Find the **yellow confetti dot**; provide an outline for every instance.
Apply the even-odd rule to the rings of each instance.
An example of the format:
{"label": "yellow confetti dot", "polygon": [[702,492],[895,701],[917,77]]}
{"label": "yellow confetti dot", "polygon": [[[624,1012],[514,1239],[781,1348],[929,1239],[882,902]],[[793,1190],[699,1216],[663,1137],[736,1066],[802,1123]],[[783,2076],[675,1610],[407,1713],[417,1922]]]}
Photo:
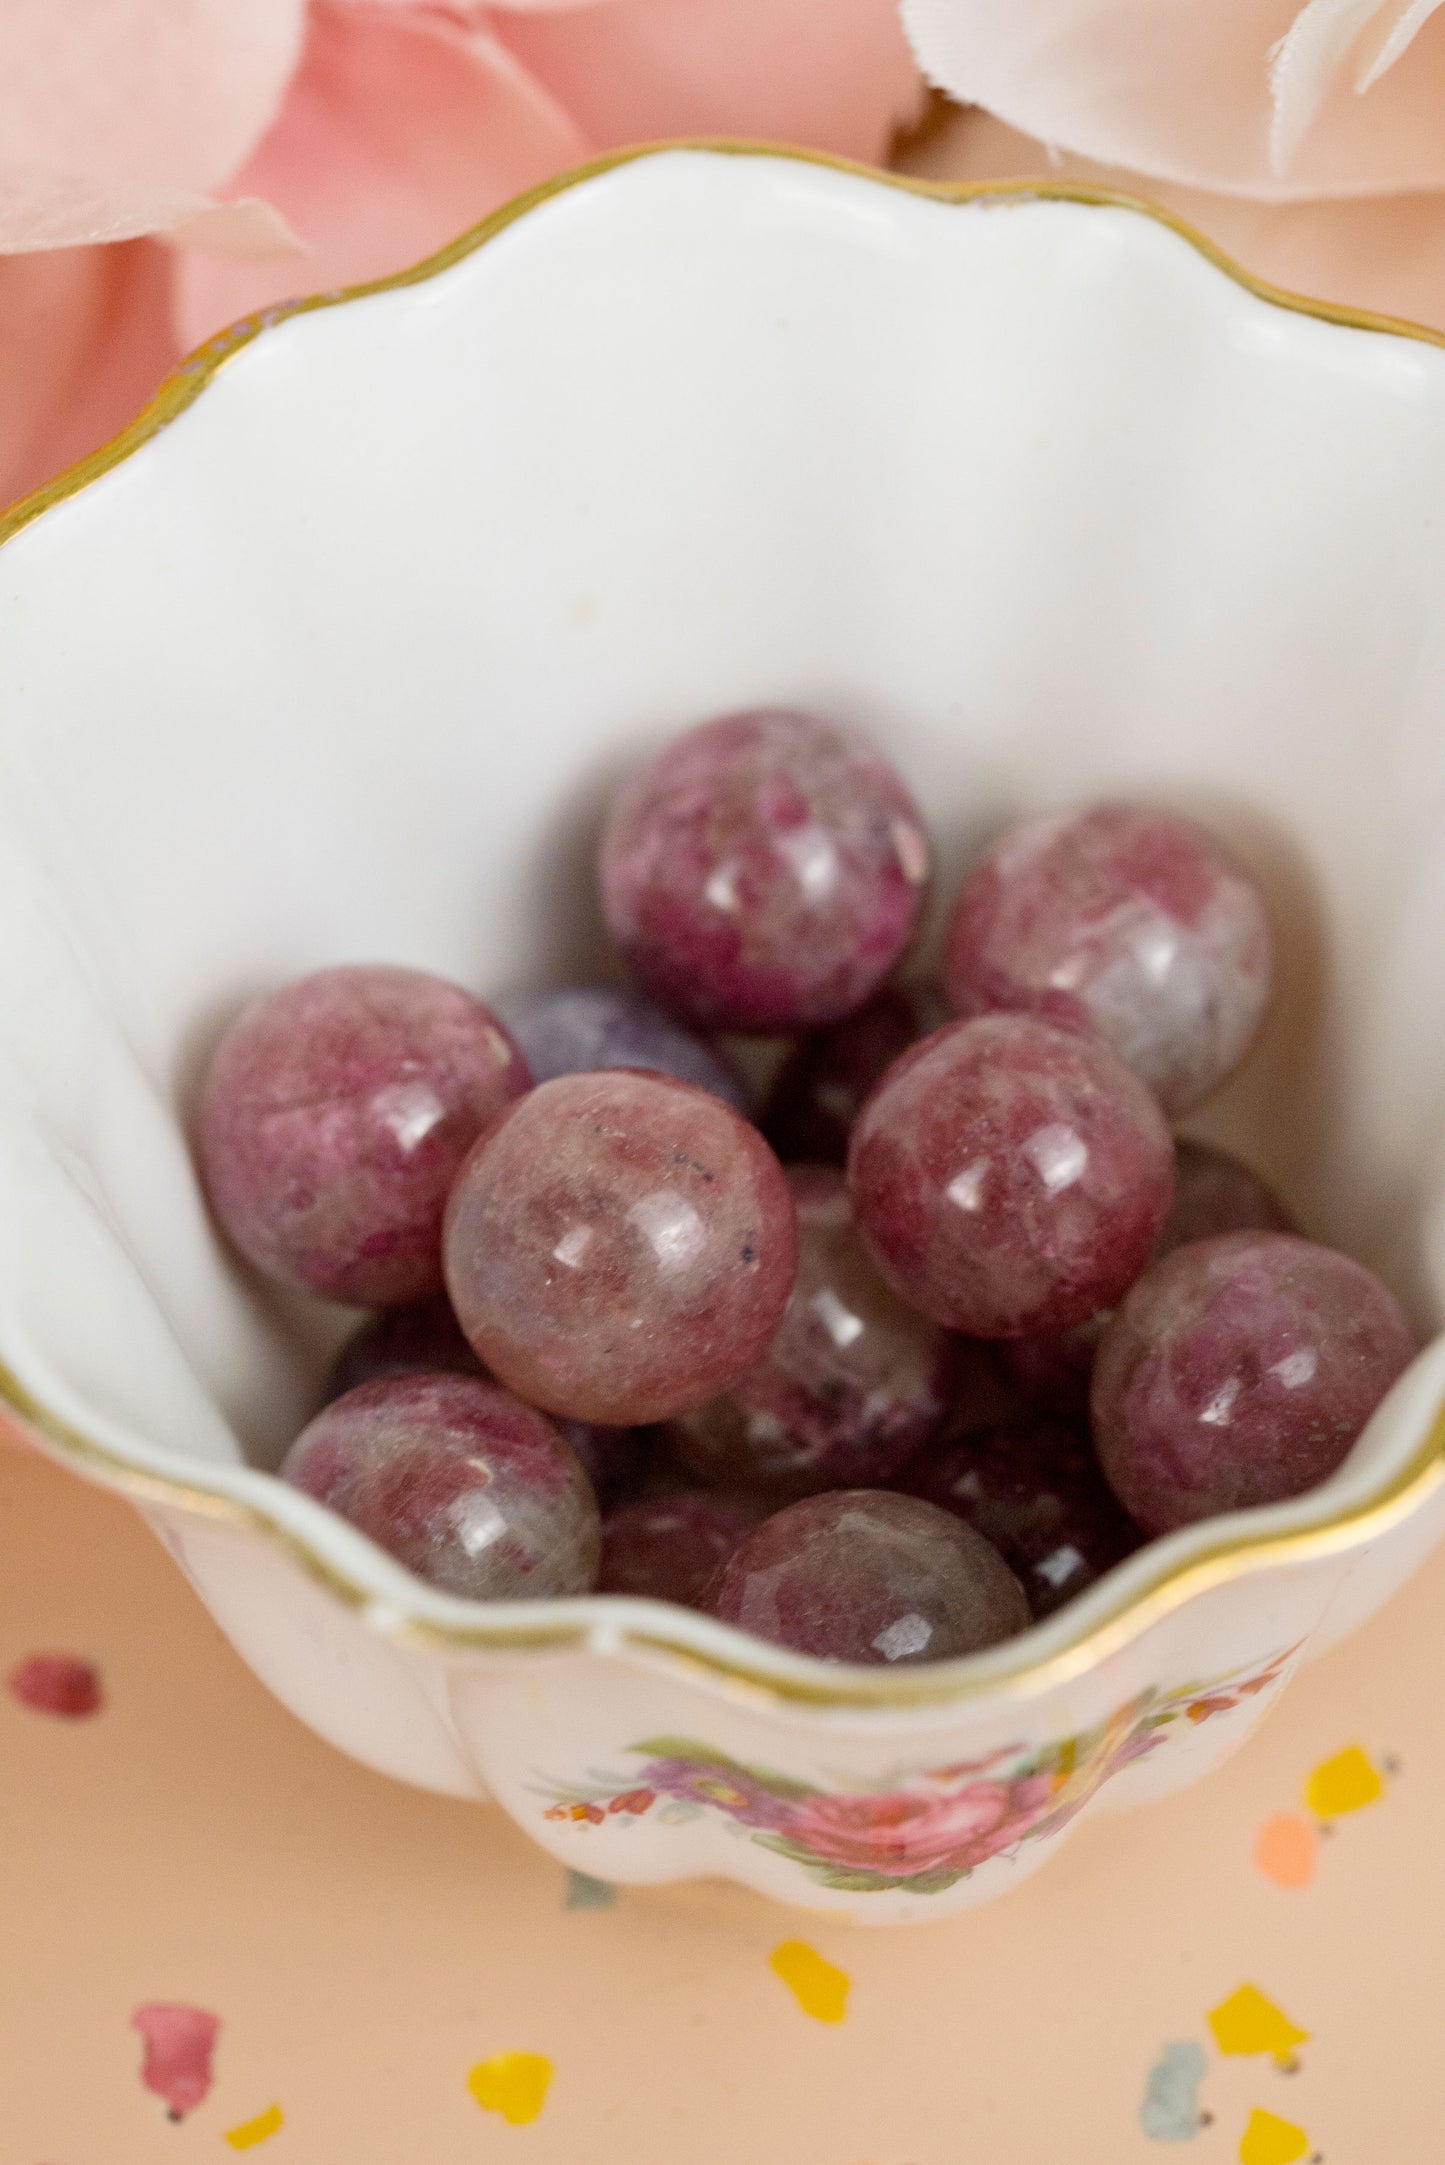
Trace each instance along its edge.
{"label": "yellow confetti dot", "polygon": [[825,1959],[806,1943],[790,1940],[780,1944],[770,1956],[770,1966],[793,1993],[803,2011],[821,2022],[838,2023],[844,2019],[850,1983],[848,1975]]}
{"label": "yellow confetti dot", "polygon": [[281,2129],[284,2124],[284,2117],[280,2107],[274,2104],[258,2116],[226,2132],[225,2139],[230,2146],[238,2150],[247,2149],[264,2141]]}
{"label": "yellow confetti dot", "polygon": [[1268,2052],[1281,2066],[1290,2064],[1295,2046],[1306,2041],[1311,2034],[1294,2026],[1285,2015],[1254,1986],[1247,1983],[1209,2012],[1207,2019],[1221,2053],[1244,2055]]}
{"label": "yellow confetti dot", "polygon": [[1292,2165],[1309,2152],[1309,2140],[1303,2129],[1263,2109],[1255,2108],[1241,2139],[1239,2153],[1241,2165]]}
{"label": "yellow confetti dot", "polygon": [[1308,1808],[1320,1818],[1329,1819],[1361,1808],[1376,1801],[1383,1792],[1383,1777],[1360,1746],[1350,1746],[1318,1765],[1309,1776],[1305,1786],[1305,1800]]}
{"label": "yellow confetti dot", "polygon": [[536,2120],[543,2108],[553,2074],[552,2062],[543,2055],[524,2052],[504,2052],[475,2065],[468,2076],[468,2089],[481,2108],[499,2113],[510,2125],[524,2125]]}

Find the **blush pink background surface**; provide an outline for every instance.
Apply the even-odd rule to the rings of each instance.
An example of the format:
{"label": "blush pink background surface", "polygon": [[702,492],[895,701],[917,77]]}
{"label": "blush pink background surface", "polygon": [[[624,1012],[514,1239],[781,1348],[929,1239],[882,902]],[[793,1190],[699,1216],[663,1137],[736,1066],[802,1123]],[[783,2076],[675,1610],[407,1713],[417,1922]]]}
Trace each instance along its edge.
{"label": "blush pink background surface", "polygon": [[[267,2165],[383,2165],[511,2158],[530,2165],[959,2165],[962,2159],[1225,2165],[1256,2106],[1300,2124],[1326,2165],[1376,2165],[1440,2152],[1439,2006],[1445,2001],[1445,1851],[1437,1831],[1445,1780],[1437,1666],[1445,1634],[1445,1554],[1354,1640],[1303,1676],[1239,1758],[1203,1787],[1141,1814],[1090,1822],[1040,1874],[991,1907],[938,1925],[875,1933],[783,1911],[724,1884],[622,1892],[610,1909],[565,1909],[566,1876],[496,1813],[406,1790],[348,1763],[298,1725],[243,1668],[129,1508],[17,1449],[0,1448],[0,1675],[37,1650],[86,1654],[100,1667],[107,1702],[93,1718],[66,1722],[0,1696],[0,2150],[7,2165],[148,2165],[235,2156],[226,2133],[279,2104],[285,2125],[251,2151]],[[1352,1742],[1400,1764],[1380,1801],[1335,1823],[1309,1889],[1285,1893],[1251,1862],[1259,1825],[1299,1805],[1310,1768]],[[189,2002],[221,2017],[213,2089],[180,2125],[141,2083],[136,2005]],[[1295,2074],[1216,2052],[1205,2013],[1249,1981],[1310,2033]],[[1197,2039],[1209,2059],[1199,2098],[1213,2122],[1187,2143],[1151,2142],[1138,2124],[1147,2073],[1169,2040]],[[475,2064],[507,2050],[547,2054],[556,2073],[540,2118],[516,2127],[477,2107],[466,2081]],[[845,2020],[828,2026],[804,2015],[768,1961],[786,1939],[803,1938],[852,1979]]]}

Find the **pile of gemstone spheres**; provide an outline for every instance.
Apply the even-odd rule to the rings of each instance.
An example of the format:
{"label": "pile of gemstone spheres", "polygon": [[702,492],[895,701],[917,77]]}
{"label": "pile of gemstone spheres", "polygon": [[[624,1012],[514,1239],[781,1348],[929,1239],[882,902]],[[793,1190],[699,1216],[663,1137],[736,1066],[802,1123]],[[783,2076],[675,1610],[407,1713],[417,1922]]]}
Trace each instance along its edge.
{"label": "pile of gemstone spheres", "polygon": [[[869,1663],[931,1661],[997,1643],[1072,1598],[1150,1535],[1303,1492],[1333,1472],[1415,1348],[1396,1300],[1358,1263],[1301,1237],[1280,1202],[1235,1158],[1170,1132],[1247,1054],[1268,1008],[1273,965],[1269,927],[1255,884],[1207,831],[1169,812],[1110,802],[1022,821],[996,840],[953,903],[940,990],[896,982],[928,885],[930,847],[916,802],[894,768],[860,739],[804,713],[762,710],[692,728],[630,778],[610,809],[598,860],[602,912],[637,989],[561,988],[494,1010],[457,987],[405,967],[328,968],[255,1002],[221,1040],[203,1094],[197,1148],[210,1203],[236,1249],[271,1279],[377,1313],[346,1346],[282,1473],[440,1589],[485,1599],[609,1592],[679,1601],[821,1659]],[[711,1032],[793,1039],[762,1110]]]}

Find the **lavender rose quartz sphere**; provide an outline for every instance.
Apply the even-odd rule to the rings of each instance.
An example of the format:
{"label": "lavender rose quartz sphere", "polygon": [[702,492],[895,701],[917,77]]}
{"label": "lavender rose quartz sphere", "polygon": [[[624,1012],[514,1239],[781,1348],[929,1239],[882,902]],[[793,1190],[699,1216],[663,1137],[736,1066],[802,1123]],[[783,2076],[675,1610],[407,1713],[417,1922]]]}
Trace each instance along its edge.
{"label": "lavender rose quartz sphere", "polygon": [[888,1067],[915,1042],[950,1019],[942,994],[929,987],[888,986],[878,993],[859,1012],[804,1038],[779,1070],[759,1124],[783,1162],[844,1165],[850,1133],[859,1110]]}
{"label": "lavender rose quartz sphere", "polygon": [[1027,1420],[1004,1423],[960,1435],[922,1451],[901,1477],[898,1486],[964,1518],[995,1545],[1019,1577],[1035,1617],[1051,1614],[1141,1543],[1142,1535],[1128,1520],[1106,1484],[1087,1438],[1055,1421]]}
{"label": "lavender rose quartz sphere", "polygon": [[1028,1626],[1029,1610],[1022,1588],[995,1548],[969,1525],[923,1500],[877,1490],[854,1490],[810,1497],[785,1507],[742,1542],[724,1566],[710,1604],[715,1615],[765,1639],[827,1661],[878,1665],[940,1660],[993,1644]]}
{"label": "lavender rose quartz sphere", "polygon": [[996,1014],[948,1025],[905,1054],[887,1074],[855,1124],[847,1173],[858,1225],[882,1271],[906,1301],[949,1327],[983,1339],[1067,1329],[1116,1302],[1146,1262],[1165,1218],[1173,1190],[1173,1150],[1161,1111],[1150,1093],[1104,1045],[1024,1015]]}
{"label": "lavender rose quartz sphere", "polygon": [[946,989],[958,1013],[1017,1008],[1100,1034],[1175,1115],[1200,1101],[1234,1070],[1255,1037],[1270,997],[1273,963],[1269,926],[1258,890],[1243,869],[1213,837],[1193,822],[1163,811],[1108,803],[1024,821],[1006,832],[964,884],[951,919],[945,968]]}
{"label": "lavender rose quartz sphere", "polygon": [[874,749],[826,721],[788,710],[761,710],[712,720],[679,737],[624,784],[609,813],[598,858],[601,894],[609,932],[631,968],[654,999],[701,1027],[779,1034],[833,1021],[859,1007],[883,983],[912,936],[928,874],[929,850],[918,806],[900,777]]}
{"label": "lavender rose quartz sphere", "polygon": [[1129,1514],[1155,1534],[1221,1513],[1279,1501],[1311,1490],[1337,1469],[1377,1405],[1416,1352],[1416,1342],[1394,1297],[1368,1270],[1348,1257],[1291,1235],[1245,1231],[1188,1244],[1146,1271],[1104,1332],[1093,1376],[1092,1405],[1095,1443],[1106,1477]]}
{"label": "lavender rose quartz sphere", "polygon": [[339,1302],[388,1307],[419,1301],[442,1287],[441,1227],[448,1190],[475,1137],[531,1082],[518,1048],[490,1010],[458,987],[413,969],[354,965],[319,971],[254,1002],[223,1036],[206,1079],[199,1121],[199,1151],[204,1184],[221,1225],[244,1256],[267,1275]]}
{"label": "lavender rose quartz sphere", "polygon": [[537,1084],[564,1074],[619,1067],[654,1070],[713,1091],[745,1115],[750,1109],[749,1092],[740,1074],[714,1047],[677,1024],[650,1001],[636,993],[596,986],[552,989],[503,1005],[501,1012]]}
{"label": "lavender rose quartz sphere", "polygon": [[694,1493],[634,1500],[617,1506],[603,1519],[598,1591],[665,1600],[693,1608],[703,1606],[723,1564],[763,1515],[764,1507],[754,1502],[710,1494]]}
{"label": "lavender rose quartz sphere", "polygon": [[674,1419],[667,1435],[678,1458],[698,1478],[786,1496],[882,1484],[938,1428],[946,1412],[954,1343],[943,1329],[903,1304],[878,1273],[857,1235],[843,1175],[830,1167],[794,1167],[787,1173],[798,1217],[800,1255],[797,1277],[785,1317],[765,1358],[727,1392]]}
{"label": "lavender rose quartz sphere", "polygon": [[293,1445],[281,1469],[283,1478],[344,1516],[403,1564],[443,1591],[479,1599],[539,1597],[583,1593],[593,1585],[601,1546],[597,1500],[578,1460],[550,1421],[499,1387],[476,1378],[424,1373],[381,1379],[358,1387],[316,1416]]}
{"label": "lavender rose quartz sphere", "polygon": [[764,1354],[782,1318],[797,1265],[797,1234],[791,1193],[776,1159],[756,1131],[712,1093],[649,1073],[613,1070],[558,1078],[535,1089],[479,1142],[458,1177],[447,1211],[445,1253],[448,1288],[465,1333],[485,1365],[530,1402],[575,1419],[625,1426],[659,1421],[730,1386]]}

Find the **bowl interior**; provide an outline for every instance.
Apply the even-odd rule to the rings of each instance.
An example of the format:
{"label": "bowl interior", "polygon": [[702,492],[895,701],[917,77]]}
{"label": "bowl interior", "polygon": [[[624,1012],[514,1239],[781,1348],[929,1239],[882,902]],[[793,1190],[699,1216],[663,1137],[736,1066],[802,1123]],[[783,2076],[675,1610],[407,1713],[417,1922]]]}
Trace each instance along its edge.
{"label": "bowl interior", "polygon": [[1441,1313],[1445,1030],[1437,930],[1445,900],[1445,351],[1271,306],[1147,215],[1070,200],[952,203],[814,162],[689,150],[642,157],[557,193],[431,278],[269,326],[153,441],[14,536],[0,558],[0,1360],[45,1404],[154,1463],[274,1461],[308,1411],[327,1319],[279,1306],[232,1269],[198,1200],[183,1131],[216,1032],[253,990],[337,959],[399,959],[495,993],[597,968],[602,953],[588,857],[600,803],[627,763],[682,723],[754,700],[814,704],[875,732],[917,787],[941,841],[943,896],[979,840],[1013,811],[1107,791],[1141,791],[1211,818],[1265,880],[1283,948],[1280,1006],[1255,1062],[1194,1127],[1236,1143],[1279,1182],[1310,1228],[1382,1269],[1432,1328]]}

